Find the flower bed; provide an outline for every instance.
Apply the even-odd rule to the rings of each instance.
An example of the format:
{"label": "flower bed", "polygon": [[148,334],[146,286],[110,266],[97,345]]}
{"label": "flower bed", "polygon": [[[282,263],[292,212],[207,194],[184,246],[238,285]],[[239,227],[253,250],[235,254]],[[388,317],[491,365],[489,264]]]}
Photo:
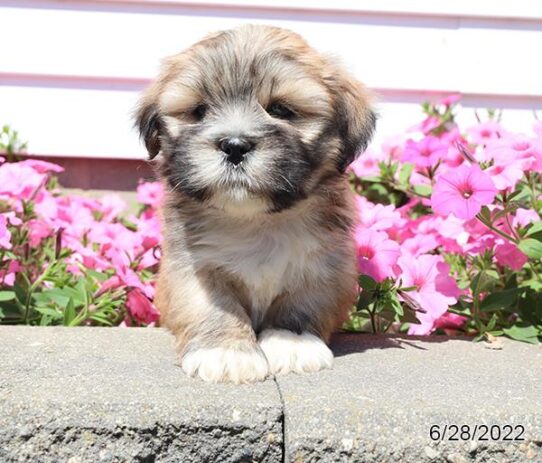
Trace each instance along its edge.
{"label": "flower bed", "polygon": [[[449,98],[435,105],[424,104],[426,119],[376,152],[368,151],[351,166],[351,184],[357,195],[359,219],[356,231],[360,277],[360,296],[345,329],[378,331],[397,330],[417,334],[439,332],[467,334],[491,340],[501,335],[536,344],[542,336],[542,184],[542,123],[535,122],[532,135],[509,133],[488,111],[488,119],[464,130],[455,124],[456,98]],[[28,160],[0,165],[0,234],[1,264],[0,318],[3,323],[86,325],[153,325],[159,315],[152,304],[154,276],[159,259],[159,231],[155,208],[160,201],[161,191],[159,183],[141,184],[138,189],[139,213],[123,216],[125,205],[118,197],[109,195],[97,200],[63,194],[54,177],[61,167],[43,161]]]}

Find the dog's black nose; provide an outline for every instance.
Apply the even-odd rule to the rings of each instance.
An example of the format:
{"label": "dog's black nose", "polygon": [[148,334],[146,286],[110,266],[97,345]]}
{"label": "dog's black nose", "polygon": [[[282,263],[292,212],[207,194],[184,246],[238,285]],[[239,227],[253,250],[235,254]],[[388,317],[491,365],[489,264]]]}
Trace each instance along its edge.
{"label": "dog's black nose", "polygon": [[219,145],[220,149],[227,155],[227,160],[235,165],[237,165],[243,161],[245,154],[252,150],[254,144],[244,138],[234,137],[228,137],[220,140]]}

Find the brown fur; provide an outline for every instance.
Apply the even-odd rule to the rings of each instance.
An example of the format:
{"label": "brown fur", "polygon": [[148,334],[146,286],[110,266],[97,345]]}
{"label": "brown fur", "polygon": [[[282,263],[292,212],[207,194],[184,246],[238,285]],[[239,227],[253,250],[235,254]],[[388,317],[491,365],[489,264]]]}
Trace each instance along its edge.
{"label": "brown fur", "polygon": [[[185,370],[206,380],[244,382],[263,379],[269,373],[316,370],[329,365],[322,358],[327,355],[317,338],[328,341],[330,335],[346,318],[356,295],[356,273],[352,229],[354,206],[344,170],[369,140],[375,123],[367,90],[336,63],[312,50],[299,35],[283,29],[261,26],[246,26],[235,30],[217,33],[165,61],[160,76],[144,94],[137,115],[138,123],[151,157],[159,156],[158,169],[168,190],[163,208],[163,254],[155,301],[161,313],[161,323],[174,333]],[[240,172],[218,161],[219,152],[213,144],[215,136],[227,135],[231,131],[252,137],[258,144]],[[295,119],[287,121],[270,117],[264,110],[276,100],[295,108]],[[199,121],[193,108],[205,103],[205,119]],[[281,348],[292,349],[290,360],[283,364]],[[257,337],[264,331],[267,345]]]}

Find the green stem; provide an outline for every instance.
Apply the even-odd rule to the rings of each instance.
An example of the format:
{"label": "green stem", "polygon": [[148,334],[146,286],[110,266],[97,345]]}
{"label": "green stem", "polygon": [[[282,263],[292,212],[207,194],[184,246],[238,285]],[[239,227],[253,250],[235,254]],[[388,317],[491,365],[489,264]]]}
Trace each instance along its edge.
{"label": "green stem", "polygon": [[519,242],[520,238],[512,226],[508,212],[508,204],[509,206],[508,199],[506,193],[507,192],[503,192],[503,202],[502,202],[505,213],[504,215],[505,221],[511,232],[513,237]]}
{"label": "green stem", "polygon": [[387,333],[390,328],[393,324],[395,322],[391,321],[384,327],[384,328],[382,332],[385,333]]}
{"label": "green stem", "polygon": [[517,239],[507,234],[495,227],[490,223],[484,220],[484,219],[480,214],[476,214],[476,218],[488,228],[507,240],[517,245],[520,242]]}
{"label": "green stem", "polygon": [[513,227],[510,221],[508,213],[506,213],[505,216],[505,220],[515,239],[519,241],[520,239]]}
{"label": "green stem", "polygon": [[529,187],[532,193],[531,197],[531,201],[532,209],[540,216],[536,208],[537,204],[537,200],[536,183],[534,179],[535,174],[532,174],[526,171],[525,175],[527,179]]}
{"label": "green stem", "polygon": [[449,307],[448,312],[463,316],[467,317],[472,319],[472,315],[468,313],[465,313],[458,310],[452,309],[454,308],[450,308]]}
{"label": "green stem", "polygon": [[384,183],[388,186],[396,190],[412,196],[416,196],[423,199],[430,199],[430,196],[423,195],[416,192],[413,189],[409,188],[403,188],[395,183],[388,180],[383,180],[382,183]]}
{"label": "green stem", "polygon": [[376,322],[375,317],[375,313],[374,311],[367,308],[368,313],[369,311],[370,318],[373,334],[376,334],[377,332]]}
{"label": "green stem", "polygon": [[541,283],[542,281],[542,277],[536,270],[533,264],[529,259],[528,262],[530,268],[532,272],[537,278]]}
{"label": "green stem", "polygon": [[32,284],[29,288],[26,299],[25,304],[24,314],[23,321],[26,325],[28,321],[28,317],[30,310],[31,301],[33,293],[44,280],[47,277],[50,266],[48,266],[38,278]]}

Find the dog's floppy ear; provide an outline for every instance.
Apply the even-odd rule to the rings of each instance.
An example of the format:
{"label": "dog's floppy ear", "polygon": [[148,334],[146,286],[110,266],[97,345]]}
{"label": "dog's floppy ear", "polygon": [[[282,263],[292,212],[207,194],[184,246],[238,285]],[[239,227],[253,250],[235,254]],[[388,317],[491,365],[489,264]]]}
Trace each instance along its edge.
{"label": "dog's floppy ear", "polygon": [[371,106],[371,96],[369,92],[361,83],[349,76],[344,71],[340,70],[338,74],[334,76],[335,110],[335,114],[339,132],[342,142],[341,152],[338,161],[338,168],[341,172],[345,171],[349,164],[353,162],[358,155],[365,150],[372,137],[376,124],[377,116]]}
{"label": "dog's floppy ear", "polygon": [[135,124],[139,131],[140,137],[144,142],[148,152],[150,160],[151,159],[155,158],[161,150],[160,141],[160,137],[162,128],[162,124],[157,106],[154,102],[150,102],[144,98],[141,102],[135,114]]}

